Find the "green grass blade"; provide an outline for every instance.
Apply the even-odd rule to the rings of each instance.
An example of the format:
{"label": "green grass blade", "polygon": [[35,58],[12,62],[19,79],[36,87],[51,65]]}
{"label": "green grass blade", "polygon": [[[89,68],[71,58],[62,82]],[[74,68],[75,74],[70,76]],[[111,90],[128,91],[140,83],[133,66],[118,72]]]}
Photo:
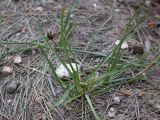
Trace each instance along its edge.
{"label": "green grass blade", "polygon": [[69,90],[66,90],[63,95],[54,105],[56,107],[57,107],[63,103],[64,103],[67,98],[69,97]]}
{"label": "green grass blade", "polygon": [[96,119],[97,120],[101,120],[94,108],[93,104],[92,104],[91,100],[88,95],[85,95],[86,98],[92,112]]}
{"label": "green grass blade", "polygon": [[52,63],[51,62],[48,58],[47,55],[41,46],[39,46],[40,49],[43,55],[47,61],[47,62],[49,65],[52,75],[52,77],[55,77],[55,79],[60,85],[63,89],[65,89],[67,85],[66,86],[65,82],[62,81],[57,75],[54,68]]}
{"label": "green grass blade", "polygon": [[78,0],[73,0],[73,2],[69,10],[66,18],[65,23],[64,29],[66,29],[69,19],[71,13],[75,7],[76,4]]}
{"label": "green grass blade", "polygon": [[54,106],[56,107],[66,102],[68,97],[69,100],[69,94],[71,90],[76,86],[73,85],[71,86],[69,86],[71,87],[67,89],[64,93],[62,97],[56,102],[55,102]]}

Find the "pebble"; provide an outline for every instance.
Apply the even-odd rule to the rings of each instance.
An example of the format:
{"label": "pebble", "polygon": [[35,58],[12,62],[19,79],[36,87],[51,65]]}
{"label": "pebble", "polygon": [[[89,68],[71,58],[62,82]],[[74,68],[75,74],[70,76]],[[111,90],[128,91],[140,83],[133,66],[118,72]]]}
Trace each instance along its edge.
{"label": "pebble", "polygon": [[160,104],[156,103],[154,106],[157,111],[160,111]]}
{"label": "pebble", "polygon": [[94,4],[92,5],[95,7],[98,5]]}
{"label": "pebble", "polygon": [[36,11],[38,11],[42,12],[43,10],[43,8],[39,6],[40,7],[35,8]]}
{"label": "pebble", "polygon": [[[70,75],[68,71],[62,63],[61,65],[56,68],[56,73],[58,77],[63,78],[70,78]],[[73,73],[72,69],[70,65],[71,64],[66,64],[66,65],[70,71],[72,73]],[[76,67],[76,63],[71,63],[72,66],[75,71],[77,71]],[[80,67],[81,66],[77,65],[79,71],[80,68]]]}
{"label": "pebble", "polygon": [[113,99],[115,103],[120,103],[120,97],[116,96],[113,98]]}
{"label": "pebble", "polygon": [[15,64],[19,64],[22,63],[22,59],[21,56],[18,55],[14,57],[14,62]]}
{"label": "pebble", "polygon": [[[128,49],[129,47],[128,43],[124,41],[121,46],[121,49]],[[115,43],[115,45],[119,45],[120,41],[121,40],[116,40]]]}
{"label": "pebble", "polygon": [[120,12],[120,9],[116,8],[118,9],[114,9],[115,12]]}
{"label": "pebble", "polygon": [[7,103],[11,103],[12,101],[12,99],[8,99],[7,102]]}
{"label": "pebble", "polygon": [[13,70],[12,68],[8,66],[4,66],[4,68],[2,70],[3,73],[6,74],[10,74],[14,71]]}
{"label": "pebble", "polygon": [[13,80],[13,81],[10,82],[7,87],[7,92],[10,94],[15,92],[18,88],[20,84],[19,82]]}
{"label": "pebble", "polygon": [[155,101],[153,100],[149,100],[149,102],[147,102],[151,105],[154,105]]}
{"label": "pebble", "polygon": [[149,0],[145,0],[145,4],[146,6],[150,6],[151,5],[151,1]]}
{"label": "pebble", "polygon": [[108,115],[110,118],[114,118],[116,115],[115,116],[116,113],[114,108],[110,108],[109,113],[108,111]]}

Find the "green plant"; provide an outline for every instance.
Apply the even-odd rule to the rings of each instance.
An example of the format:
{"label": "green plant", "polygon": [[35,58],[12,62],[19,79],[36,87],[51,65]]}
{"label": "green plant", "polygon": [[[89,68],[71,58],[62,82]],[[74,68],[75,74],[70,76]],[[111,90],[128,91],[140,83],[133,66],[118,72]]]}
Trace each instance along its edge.
{"label": "green plant", "polygon": [[[94,68],[89,76],[87,76],[83,81],[80,77],[79,71],[74,69],[71,63],[77,63],[74,53],[75,50],[72,49],[68,41],[70,33],[71,33],[73,24],[69,20],[70,15],[72,11],[76,4],[77,0],[74,0],[74,1],[68,12],[65,18],[65,14],[64,9],[62,9],[60,17],[60,21],[57,22],[60,24],[58,24],[60,35],[58,47],[58,51],[57,52],[57,48],[53,47],[47,37],[42,34],[42,39],[44,40],[40,43],[35,42],[37,41],[26,43],[28,42],[14,42],[14,43],[2,41],[1,42],[0,44],[14,44],[27,45],[26,49],[30,49],[35,48],[39,49],[42,55],[46,60],[49,66],[50,72],[51,75],[56,82],[60,85],[64,92],[62,97],[54,104],[53,109],[58,106],[62,104],[67,106],[68,104],[77,99],[83,96],[85,97],[96,119],[99,120],[100,118],[96,112],[93,104],[91,100],[93,96],[100,94],[106,93],[107,92],[112,88],[116,86],[134,81],[139,79],[143,79],[140,75],[140,74],[136,76],[129,75],[124,77],[123,74],[128,73],[128,71],[132,71],[132,69],[139,67],[145,67],[140,64],[139,64],[143,59],[146,56],[141,56],[137,58],[130,60],[123,59],[123,50],[121,50],[121,46],[123,42],[127,41],[127,39],[135,33],[138,27],[146,17],[146,16],[141,17],[140,22],[139,20],[135,26],[131,26],[131,24],[136,15],[141,11],[143,7],[138,10],[130,20],[120,40],[121,40],[119,44],[107,55],[103,56],[100,63]],[[52,62],[48,57],[48,51],[51,51],[54,56],[63,64],[70,74],[71,75],[71,79],[69,81],[65,81],[57,76],[55,69],[55,67],[52,63]],[[96,75],[97,71],[101,68],[103,64],[108,64],[108,65],[102,74],[102,75],[97,78]],[[13,53],[19,51],[24,50],[23,46],[20,47],[22,48],[16,47],[18,48],[14,50],[16,51],[10,51]],[[59,53],[63,53],[65,57],[63,59]],[[7,53],[1,53],[1,57],[9,53],[11,52]],[[71,70],[67,67],[66,63],[69,63]],[[88,54],[87,49],[85,49],[84,53]],[[48,114],[48,112],[52,110],[50,109],[44,114]],[[76,67],[78,70],[78,65]]]}
{"label": "green plant", "polygon": [[[65,60],[63,60],[59,54],[50,44],[47,38],[45,41],[45,45],[47,49],[48,47],[52,52],[60,61],[63,64],[70,74],[73,82],[65,82],[57,76],[55,70],[54,66],[48,58],[44,48],[43,46],[39,46],[39,47],[42,52],[42,54],[46,59],[51,69],[51,72],[53,79],[57,80],[57,81],[64,91],[64,95],[58,101],[55,105],[56,106],[57,106],[63,103],[65,105],[72,102],[73,101],[82,96],[85,96],[90,107],[96,119],[99,120],[100,118],[97,113],[96,113],[90,98],[91,97],[97,94],[101,94],[107,92],[111,87],[115,86],[133,81],[138,78],[132,77],[134,76],[129,76],[125,78],[119,78],[119,76],[130,70],[135,67],[135,62],[139,63],[141,61],[135,59],[131,60],[127,60],[123,61],[122,59],[123,55],[123,50],[121,50],[121,46],[123,42],[124,42],[131,36],[135,33],[137,28],[142,22],[145,18],[147,16],[143,16],[136,26],[131,27],[131,23],[133,19],[136,16],[133,16],[129,22],[125,31],[122,37],[119,45],[114,48],[108,56],[102,58],[101,61],[88,77],[87,75],[86,80],[81,80],[79,73],[79,72],[74,70],[72,64],[71,65],[72,62],[76,63],[76,59],[74,53],[69,44],[68,41],[70,33],[71,33],[72,23],[69,22],[69,18],[71,11],[71,10],[75,4],[75,0],[68,13],[66,19],[64,16],[64,10],[62,10],[61,14],[59,27],[60,35],[59,48],[60,46],[60,52],[63,52],[65,56]],[[97,70],[101,68],[101,66],[106,63],[108,63],[108,66],[105,71],[101,76],[97,78],[95,77]],[[72,73],[66,65],[66,63],[69,63],[71,68],[73,72]],[[135,15],[137,14],[136,12]]]}

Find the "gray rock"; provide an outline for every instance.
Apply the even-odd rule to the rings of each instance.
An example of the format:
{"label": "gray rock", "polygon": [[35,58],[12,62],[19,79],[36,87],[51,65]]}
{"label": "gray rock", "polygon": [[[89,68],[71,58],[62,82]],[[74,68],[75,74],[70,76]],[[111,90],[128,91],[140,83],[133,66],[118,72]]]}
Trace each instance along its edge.
{"label": "gray rock", "polygon": [[13,80],[12,82],[11,80],[10,84],[9,82],[7,88],[7,92],[10,94],[15,92],[18,88],[20,84],[19,82]]}

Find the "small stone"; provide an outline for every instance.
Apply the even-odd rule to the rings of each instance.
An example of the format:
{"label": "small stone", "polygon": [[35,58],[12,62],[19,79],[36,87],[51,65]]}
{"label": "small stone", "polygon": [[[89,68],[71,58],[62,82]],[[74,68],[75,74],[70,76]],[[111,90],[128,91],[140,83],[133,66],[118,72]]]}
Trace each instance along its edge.
{"label": "small stone", "polygon": [[[61,78],[69,78],[70,76],[69,72],[62,63],[61,65],[57,67],[56,72],[57,76]],[[76,68],[76,63],[71,63],[72,66],[75,71],[77,71],[81,68],[79,67],[81,66],[77,65],[78,68]],[[73,73],[72,69],[70,65],[71,64],[66,64],[66,65],[70,71],[72,73]]]}
{"label": "small stone", "polygon": [[99,63],[101,59],[100,58],[96,58],[95,62],[98,63]]}
{"label": "small stone", "polygon": [[155,101],[153,100],[149,100],[149,102],[147,102],[151,105],[154,105]]}
{"label": "small stone", "polygon": [[120,12],[120,9],[114,9],[115,12]]}
{"label": "small stone", "polygon": [[146,76],[146,73],[142,73],[143,76]]}
{"label": "small stone", "polygon": [[7,87],[7,92],[10,94],[15,92],[18,88],[20,84],[19,82],[13,80],[13,81],[10,82]]}
{"label": "small stone", "polygon": [[22,63],[22,59],[21,56],[18,55],[14,57],[14,62],[15,64],[19,64]]}
{"label": "small stone", "polygon": [[35,8],[36,11],[38,11],[42,12],[43,10],[43,8],[39,6],[40,7]]}
{"label": "small stone", "polygon": [[16,35],[17,37],[21,35],[21,33],[17,33]]}
{"label": "small stone", "polygon": [[11,103],[12,101],[12,99],[8,99],[7,102],[7,103]]}
{"label": "small stone", "polygon": [[95,7],[98,5],[94,4],[92,5]]}
{"label": "small stone", "polygon": [[110,118],[114,118],[116,113],[114,108],[110,108],[109,113],[108,111],[108,115]]}
{"label": "small stone", "polygon": [[145,0],[145,4],[146,6],[150,6],[151,5],[151,1],[149,0]]}
{"label": "small stone", "polygon": [[[121,46],[121,49],[128,49],[129,48],[128,43],[124,41]],[[116,40],[115,45],[119,45],[120,41],[121,40]]]}
{"label": "small stone", "polygon": [[154,106],[157,111],[160,111],[160,104],[156,103]]}
{"label": "small stone", "polygon": [[4,66],[4,68],[2,70],[3,73],[6,74],[10,74],[14,71],[13,70],[12,68],[8,66]]}
{"label": "small stone", "polygon": [[120,103],[120,97],[116,96],[113,98],[113,99],[115,103]]}
{"label": "small stone", "polygon": [[107,52],[108,51],[104,49],[103,48],[102,53],[106,54]]}
{"label": "small stone", "polygon": [[74,16],[74,14],[71,14],[70,17],[73,18]]}
{"label": "small stone", "polygon": [[110,110],[112,113],[115,109],[114,108],[110,108]]}

